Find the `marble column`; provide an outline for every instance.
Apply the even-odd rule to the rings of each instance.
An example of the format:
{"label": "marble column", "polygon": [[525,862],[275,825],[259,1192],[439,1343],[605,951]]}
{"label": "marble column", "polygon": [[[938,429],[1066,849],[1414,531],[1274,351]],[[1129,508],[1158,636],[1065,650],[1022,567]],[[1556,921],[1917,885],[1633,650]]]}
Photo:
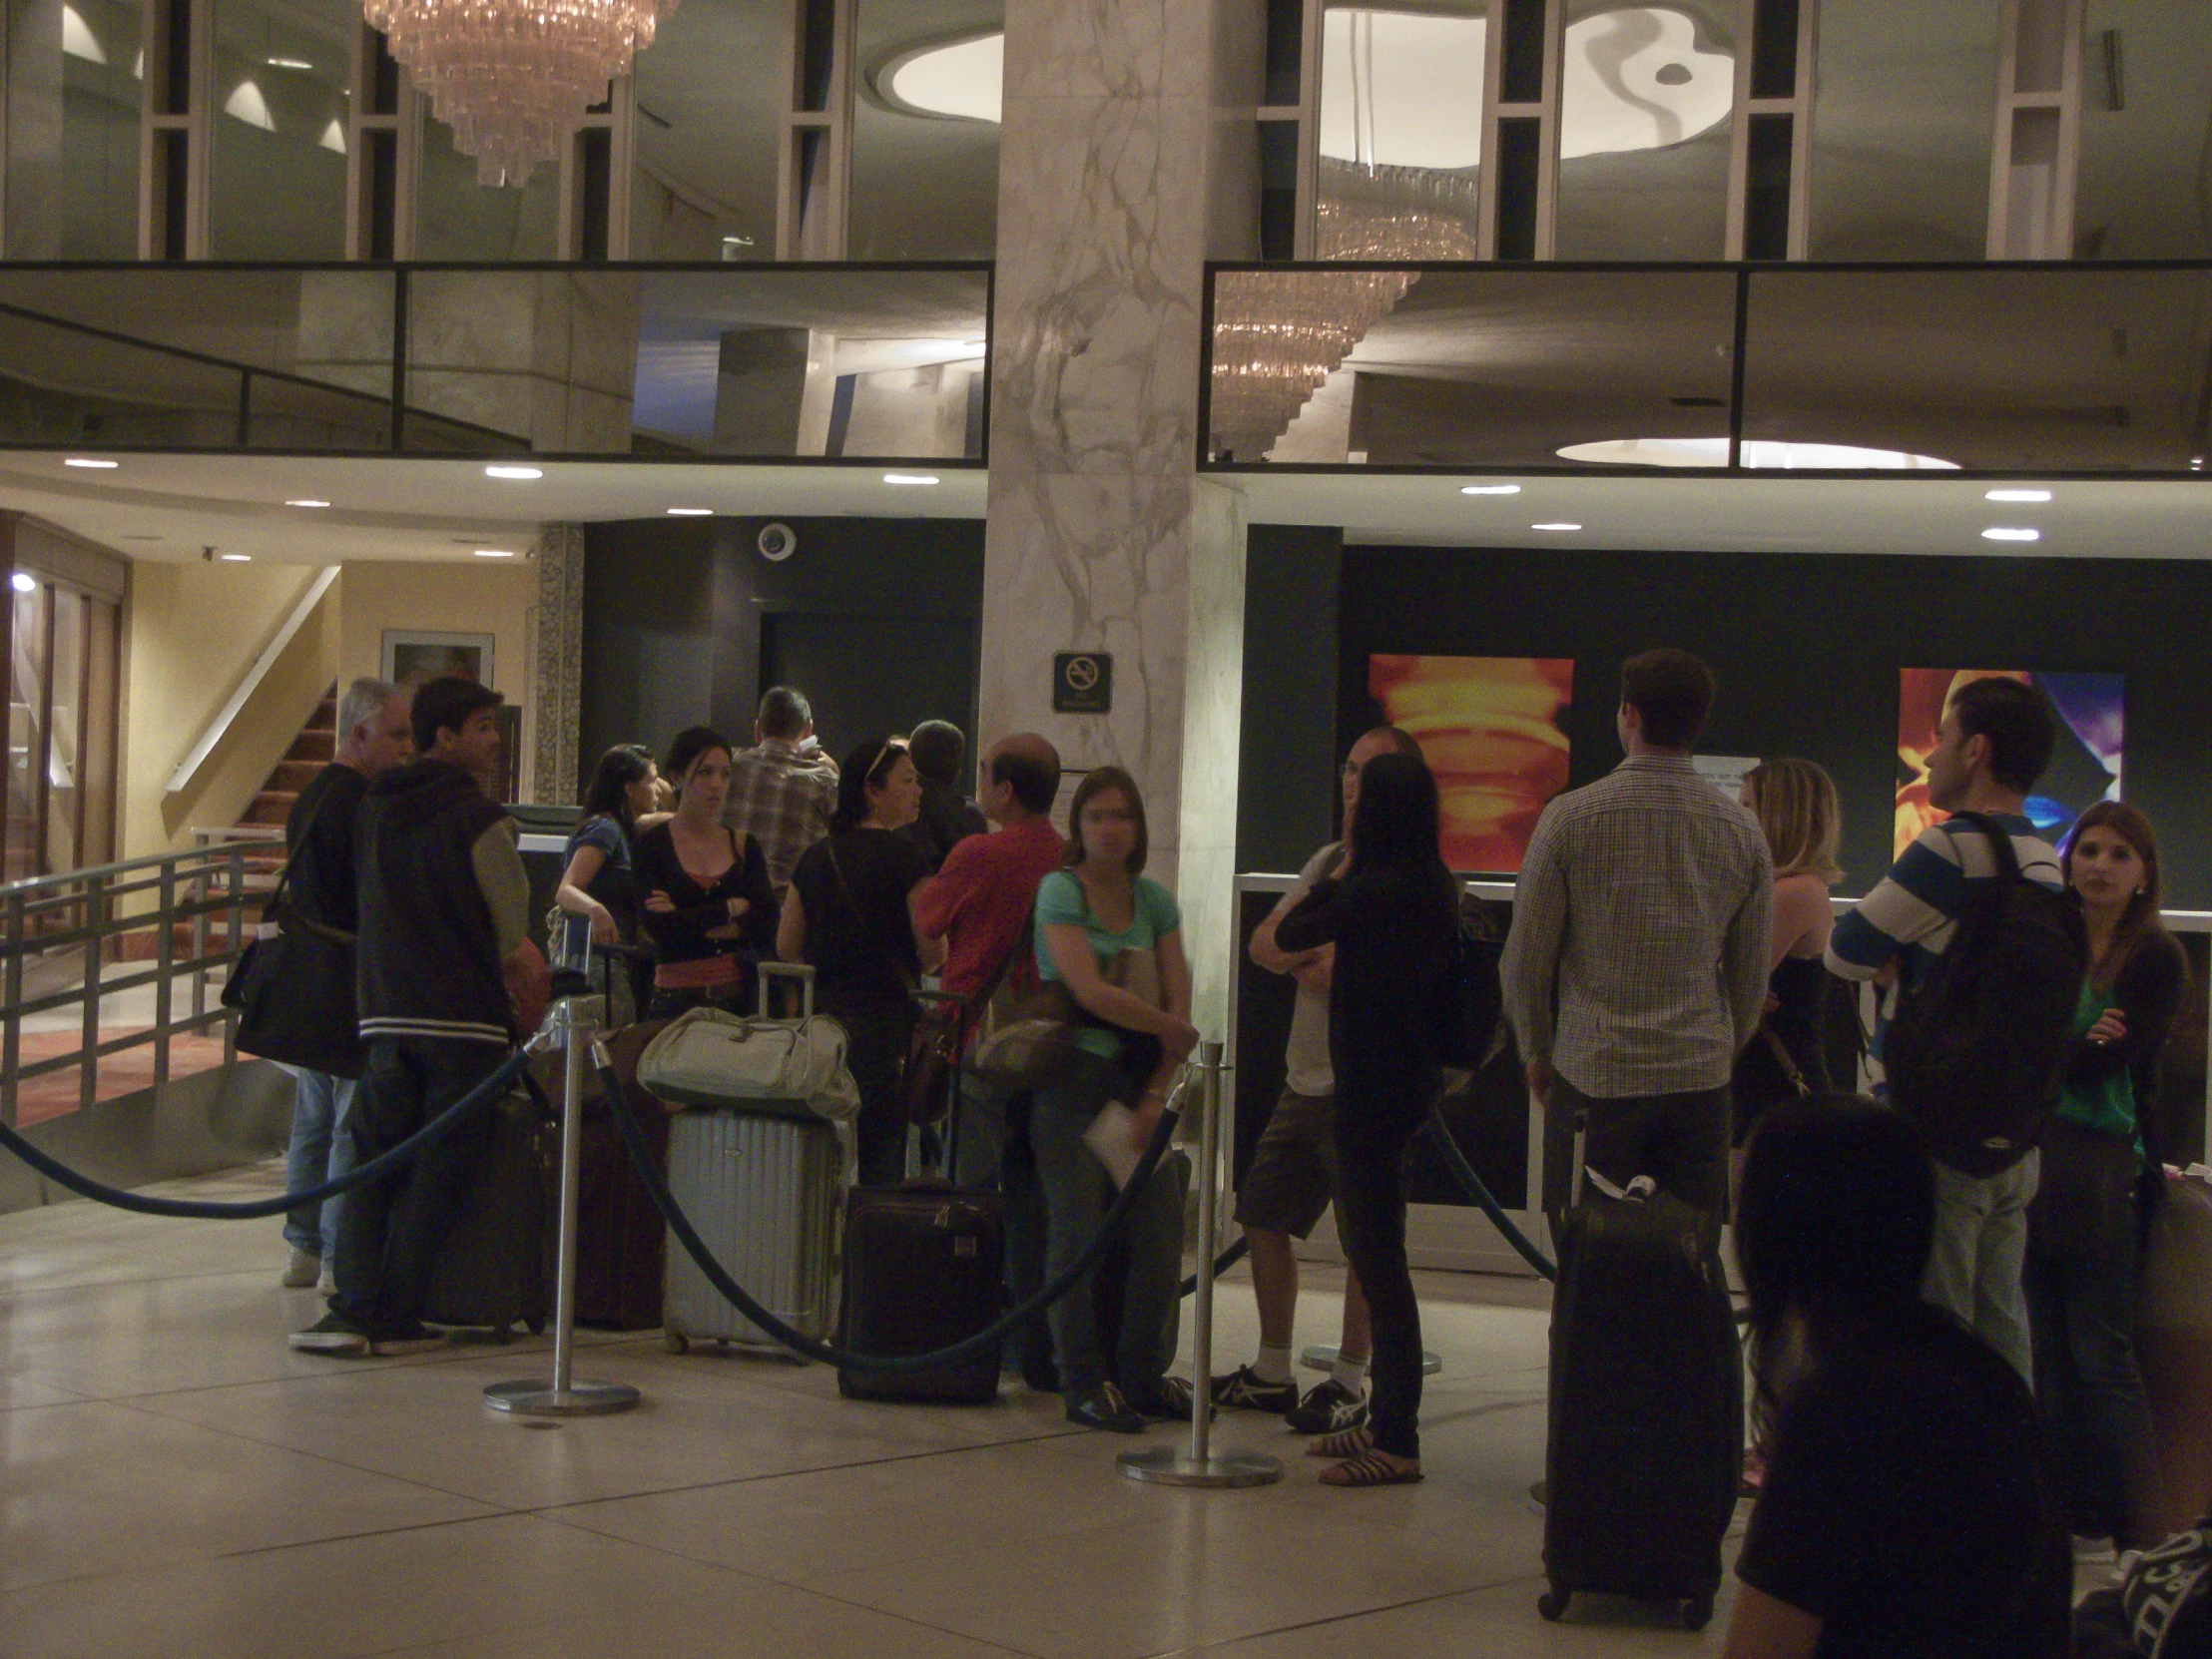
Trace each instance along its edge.
{"label": "marble column", "polygon": [[[1251,137],[1260,61],[1258,8],[1244,0],[1007,0],[983,628],[980,741],[1025,728],[1050,736],[1071,768],[1122,764],[1146,792],[1154,876],[1175,886],[1183,902],[1203,1030],[1219,1033],[1225,1018],[1241,690],[1245,523],[1241,494],[1196,474],[1204,261],[1253,255],[1257,198]],[[1070,649],[1112,653],[1115,705],[1108,715],[1055,715],[1050,708],[1052,655]]]}
{"label": "marble column", "polygon": [[531,796],[537,804],[573,804],[581,800],[579,771],[585,538],[582,524],[549,524],[542,527],[536,550],[537,598],[533,613],[534,653],[531,695],[533,702]]}

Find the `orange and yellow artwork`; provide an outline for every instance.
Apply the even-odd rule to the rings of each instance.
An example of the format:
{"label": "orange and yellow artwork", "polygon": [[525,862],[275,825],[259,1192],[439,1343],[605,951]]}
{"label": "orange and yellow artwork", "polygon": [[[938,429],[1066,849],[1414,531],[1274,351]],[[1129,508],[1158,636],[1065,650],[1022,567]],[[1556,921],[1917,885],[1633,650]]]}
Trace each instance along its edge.
{"label": "orange and yellow artwork", "polygon": [[1573,661],[1565,659],[1378,655],[1369,659],[1369,690],[1386,720],[1416,739],[1438,783],[1441,811],[1440,852],[1448,866],[1460,872],[1516,874],[1543,807],[1567,788]]}

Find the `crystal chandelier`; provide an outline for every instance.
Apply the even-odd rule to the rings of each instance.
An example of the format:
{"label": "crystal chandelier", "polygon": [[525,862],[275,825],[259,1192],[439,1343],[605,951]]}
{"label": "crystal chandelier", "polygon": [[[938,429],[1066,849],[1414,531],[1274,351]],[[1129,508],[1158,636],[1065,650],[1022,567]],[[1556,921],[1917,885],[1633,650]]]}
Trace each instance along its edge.
{"label": "crystal chandelier", "polygon": [[390,52],[429,93],[435,117],[452,128],[455,149],[476,157],[479,185],[522,185],[538,163],[555,161],[591,106],[608,100],[611,79],[629,74],[636,53],[651,45],[658,24],[675,11],[679,0],[363,0],[363,19],[388,37]]}

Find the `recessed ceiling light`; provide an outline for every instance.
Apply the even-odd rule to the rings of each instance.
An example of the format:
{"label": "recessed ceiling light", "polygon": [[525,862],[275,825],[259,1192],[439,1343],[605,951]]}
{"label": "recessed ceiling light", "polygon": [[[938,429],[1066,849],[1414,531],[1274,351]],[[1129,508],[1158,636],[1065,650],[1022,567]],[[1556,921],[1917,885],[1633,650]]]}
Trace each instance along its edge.
{"label": "recessed ceiling light", "polygon": [[1578,523],[1560,522],[1543,522],[1531,524],[1531,529],[1540,532],[1569,532],[1582,530],[1583,526]]}
{"label": "recessed ceiling light", "polygon": [[1469,496],[1506,496],[1520,493],[1522,486],[1515,484],[1485,484],[1461,486],[1460,493]]}
{"label": "recessed ceiling light", "polygon": [[543,478],[542,470],[535,467],[519,465],[489,465],[484,468],[485,476],[496,479],[518,481],[529,481]]}
{"label": "recessed ceiling light", "polygon": [[939,479],[936,475],[905,473],[885,473],[882,481],[888,485],[913,486],[932,486],[939,483]]}
{"label": "recessed ceiling light", "polygon": [[512,550],[478,548],[474,550],[475,556],[480,558],[497,559],[506,559],[516,557]]}
{"label": "recessed ceiling light", "polygon": [[89,469],[116,469],[120,463],[114,460],[80,457],[67,457],[63,463],[69,467]]}
{"label": "recessed ceiling light", "polygon": [[26,573],[18,571],[11,576],[11,584],[16,592],[27,594],[35,592],[38,586],[36,579]]}
{"label": "recessed ceiling light", "polygon": [[251,556],[242,553],[232,552],[226,552],[218,555],[219,559],[225,562],[251,562]]}
{"label": "recessed ceiling light", "polygon": [[284,504],[289,507],[311,509],[329,508],[330,502],[323,500],[301,498],[297,499],[287,500]]}
{"label": "recessed ceiling light", "polygon": [[309,71],[315,67],[309,62],[297,59],[273,57],[266,60],[268,66],[288,70]]}
{"label": "recessed ceiling light", "polygon": [[2031,542],[2039,540],[2040,534],[2039,529],[2024,527],[1989,527],[1980,532],[1983,538],[1995,541],[2016,542]]}
{"label": "recessed ceiling light", "polygon": [[2035,503],[2049,502],[2053,499],[2051,491],[2039,489],[2011,488],[1999,488],[1986,491],[1984,498],[1992,502]]}
{"label": "recessed ceiling light", "polygon": [[714,509],[696,507],[669,507],[666,511],[667,516],[692,517],[713,515]]}

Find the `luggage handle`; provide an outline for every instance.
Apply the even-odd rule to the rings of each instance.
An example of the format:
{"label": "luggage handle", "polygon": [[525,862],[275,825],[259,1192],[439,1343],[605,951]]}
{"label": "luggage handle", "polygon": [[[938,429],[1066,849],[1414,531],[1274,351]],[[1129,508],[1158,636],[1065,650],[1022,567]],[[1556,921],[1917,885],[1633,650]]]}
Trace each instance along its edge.
{"label": "luggage handle", "polygon": [[815,992],[816,970],[812,965],[763,960],[757,967],[758,998],[757,1018],[769,1020],[769,995],[772,981],[781,978],[798,980],[801,990],[801,1019],[813,1018],[815,1010]]}

